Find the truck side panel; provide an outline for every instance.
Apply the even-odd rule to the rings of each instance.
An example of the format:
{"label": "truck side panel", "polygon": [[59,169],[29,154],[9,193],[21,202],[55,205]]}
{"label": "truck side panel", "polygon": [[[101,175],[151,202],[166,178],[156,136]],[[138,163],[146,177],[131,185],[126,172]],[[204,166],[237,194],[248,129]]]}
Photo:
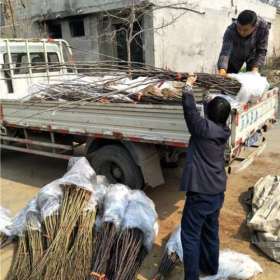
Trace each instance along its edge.
{"label": "truck side panel", "polygon": [[16,126],[25,127],[49,131],[54,131],[72,134],[84,135],[96,138],[108,138],[128,140],[135,142],[147,142],[182,147],[186,147],[190,136],[186,128],[181,106],[140,105],[122,104],[90,104],[79,106],[73,106],[69,105],[55,109],[59,104],[45,102],[40,104],[26,103],[3,101],[3,110],[4,122],[6,126]]}

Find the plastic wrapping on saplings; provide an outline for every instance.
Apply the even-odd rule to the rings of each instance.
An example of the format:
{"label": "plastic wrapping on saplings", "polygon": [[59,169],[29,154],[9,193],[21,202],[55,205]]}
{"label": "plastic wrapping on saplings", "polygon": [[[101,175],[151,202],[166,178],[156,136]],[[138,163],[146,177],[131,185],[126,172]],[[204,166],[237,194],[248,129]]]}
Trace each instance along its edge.
{"label": "plastic wrapping on saplings", "polygon": [[26,220],[26,228],[33,231],[41,231],[41,216],[39,211],[37,208],[37,206],[35,202],[27,211]]}
{"label": "plastic wrapping on saplings", "polygon": [[106,194],[109,186],[109,184],[105,176],[98,175],[96,178],[96,184],[94,184],[93,191],[93,195],[95,198],[98,206],[102,205],[104,201],[105,197]]}
{"label": "plastic wrapping on saplings", "polygon": [[11,235],[14,236],[22,236],[26,230],[27,222],[27,218],[34,213],[38,213],[37,204],[36,198],[31,199],[28,204],[16,215],[12,221],[11,228],[10,226]]}
{"label": "plastic wrapping on saplings", "polygon": [[104,204],[104,199],[107,192],[107,185],[100,183],[99,185],[98,183],[94,185],[93,188],[90,198],[85,210],[88,210],[93,209],[98,207],[99,209],[102,208],[103,202]]}
{"label": "plastic wrapping on saplings", "polygon": [[68,161],[67,167],[67,171],[68,171],[75,165],[77,161],[78,161],[83,157],[71,157]]}
{"label": "plastic wrapping on saplings", "polygon": [[52,215],[56,213],[58,213],[63,195],[63,191],[60,185],[60,179],[58,179],[43,187],[39,192],[37,196],[37,203],[38,207],[40,210],[41,216],[43,220],[47,217]]}
{"label": "plastic wrapping on saplings", "polygon": [[41,209],[45,205],[48,200],[53,199],[61,200],[63,196],[63,191],[61,187],[60,186],[60,179],[57,179],[41,188],[38,194],[37,195],[37,203],[39,208]]}
{"label": "plastic wrapping on saplings", "polygon": [[74,185],[78,187],[79,188],[84,189],[92,193],[94,184],[96,184],[96,176],[95,172],[88,161],[85,157],[82,157],[76,160],[73,160],[73,165],[67,172],[60,180],[60,184],[64,186],[70,185]]}
{"label": "plastic wrapping on saplings", "polygon": [[54,197],[50,197],[49,199],[45,201],[45,202],[40,208],[41,219],[44,220],[48,217],[53,215],[57,215],[59,214],[59,210],[61,205],[61,201]]}
{"label": "plastic wrapping on saplings", "polygon": [[11,214],[9,210],[10,209],[5,208],[1,206],[0,207],[0,232],[6,235],[7,236],[11,236],[11,234],[10,227],[12,223],[12,219]]}
{"label": "plastic wrapping on saplings", "polygon": [[266,78],[267,77],[262,77],[259,73],[245,72],[247,73],[229,74],[228,73],[228,77],[235,79],[239,82],[241,83],[241,88],[237,96],[237,101],[242,103],[246,103],[249,101],[254,101],[261,97],[265,91],[269,89],[269,84]]}
{"label": "plastic wrapping on saplings", "polygon": [[131,191],[127,186],[120,184],[109,185],[104,201],[104,212],[102,222],[113,222],[117,229],[119,229],[123,219],[128,203],[131,192]]}
{"label": "plastic wrapping on saplings", "polygon": [[132,191],[132,192],[129,198],[129,202],[127,208],[125,212],[124,218],[122,226],[123,229],[128,228],[137,228],[143,232],[144,236],[144,245],[147,250],[150,251],[154,242],[154,240],[158,232],[158,225],[157,221],[158,215],[157,215],[153,201],[146,196],[144,192],[136,190],[138,191]]}
{"label": "plastic wrapping on saplings", "polygon": [[105,195],[110,184],[106,177],[102,175],[97,175],[96,178],[96,184],[98,185],[102,185],[103,189],[107,190],[106,191],[104,194],[105,197]]}
{"label": "plastic wrapping on saplings", "polygon": [[173,254],[171,253],[176,253],[182,263],[183,261],[183,250],[181,240],[181,226],[178,226],[174,232],[173,232],[168,241],[166,245],[166,248],[168,255]]}
{"label": "plastic wrapping on saplings", "polygon": [[252,259],[252,258],[247,255],[239,253],[234,251],[228,250],[224,250],[220,252],[219,261],[219,269],[216,275],[204,277],[200,278],[200,280],[209,280],[234,279],[250,279],[263,271],[259,264]]}

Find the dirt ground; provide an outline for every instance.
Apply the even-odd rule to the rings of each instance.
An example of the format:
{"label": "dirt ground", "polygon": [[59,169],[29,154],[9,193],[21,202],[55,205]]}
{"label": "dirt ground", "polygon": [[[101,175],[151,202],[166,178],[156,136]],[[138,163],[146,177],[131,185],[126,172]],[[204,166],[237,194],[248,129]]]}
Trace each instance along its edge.
{"label": "dirt ground", "polygon": [[[279,147],[280,125],[277,125],[267,133],[268,146],[262,155],[254,161],[252,165],[245,170],[238,174],[230,175],[226,195],[225,201],[220,220],[220,227],[221,247],[231,249],[243,253],[248,254],[262,266],[264,272],[255,279],[262,280],[275,280],[280,279],[280,265],[270,260],[250,244],[250,236],[245,224],[246,211],[242,200],[247,189],[253,185],[259,178],[268,174],[280,174],[280,151]],[[34,196],[40,187],[54,179],[60,176],[65,172],[67,163],[64,161],[36,156],[10,152],[6,157],[2,159],[0,186],[1,196],[1,205],[10,209],[14,214],[24,206],[28,200]],[[147,189],[146,192],[154,201],[159,215],[160,231],[152,251],[145,261],[139,275],[139,279],[151,279],[153,275],[156,271],[164,249],[164,245],[170,234],[180,222],[181,215],[184,202],[184,194],[177,191],[179,182],[176,170],[169,170],[166,173],[166,185],[153,189]],[[13,246],[10,246],[0,251],[1,260],[0,263],[0,279],[4,279],[10,265],[12,257]],[[180,265],[173,272],[168,279],[172,280],[183,279],[183,271]]]}

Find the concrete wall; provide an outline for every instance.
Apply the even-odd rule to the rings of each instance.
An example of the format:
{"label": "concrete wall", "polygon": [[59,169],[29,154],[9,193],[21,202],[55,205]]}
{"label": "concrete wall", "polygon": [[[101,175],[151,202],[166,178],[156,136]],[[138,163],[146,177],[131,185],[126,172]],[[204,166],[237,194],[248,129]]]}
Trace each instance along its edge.
{"label": "concrete wall", "polygon": [[[53,19],[62,18],[67,16],[71,16],[79,14],[89,14],[98,12],[106,10],[110,10],[114,9],[125,8],[131,0],[25,0],[26,4],[28,7],[28,9],[20,9],[20,14],[25,14],[34,19],[43,19],[41,18],[49,19]],[[141,2],[141,0],[134,0],[134,2]],[[15,0],[12,2],[19,1]]]}
{"label": "concrete wall", "polygon": [[[206,13],[202,15],[189,12],[179,18],[171,25],[159,30],[154,34],[155,38],[154,46],[155,52],[155,65],[159,67],[167,67],[179,71],[197,71],[216,72],[216,65],[222,43],[223,34],[227,27],[232,22],[232,18],[236,18],[240,11],[248,8],[256,11],[258,14],[271,22],[273,27],[269,42],[269,56],[273,56],[273,49],[279,49],[279,41],[274,38],[279,38],[280,31],[276,19],[276,10],[275,8],[255,0],[218,0],[214,1],[202,0],[189,1],[194,9]],[[154,26],[157,28],[169,22],[174,18],[178,17],[182,11],[167,9],[161,9],[154,12]],[[171,2],[176,3],[176,1],[172,0]]]}
{"label": "concrete wall", "polygon": [[[228,25],[232,22],[232,18],[236,18],[239,12],[247,8],[255,10],[258,14],[272,23],[272,27],[269,42],[269,57],[280,55],[280,15],[276,15],[276,9],[257,0],[187,0],[188,6],[205,13],[204,15],[187,12],[165,28],[157,29],[167,24],[183,12],[182,11],[167,9],[159,9],[145,16],[144,22],[146,31],[144,35],[144,54],[146,63],[162,67],[167,67],[179,71],[199,71],[216,72],[216,64],[221,47],[223,34]],[[65,0],[58,1],[54,0],[27,0],[25,10],[19,1],[15,0],[16,29],[18,37],[45,37],[46,33],[42,25],[38,24],[38,20],[55,18],[61,21],[63,37],[75,48],[74,53],[77,60],[87,61],[107,58],[101,54],[116,56],[116,48],[110,40],[102,42],[99,37],[104,31],[100,25],[98,11],[108,8],[117,8],[126,6],[129,0],[108,0],[104,1],[98,0],[94,1],[86,0],[79,1]],[[85,36],[73,38],[70,33],[67,16],[85,13]],[[155,4],[166,5],[183,1],[180,0],[152,0]]]}
{"label": "concrete wall", "polygon": [[280,57],[280,10],[279,10],[276,16],[276,18],[273,22],[271,30],[272,38],[273,42],[271,44],[272,47],[271,48],[272,56],[270,57]]}
{"label": "concrete wall", "polygon": [[71,34],[69,24],[69,19],[65,19],[61,20],[62,28],[62,35],[63,39],[67,40],[72,48],[73,53],[76,61],[87,61],[85,62],[95,61],[99,59],[98,33],[97,30],[97,17],[94,15],[89,15],[84,17],[84,26],[85,36],[79,37],[72,37]]}

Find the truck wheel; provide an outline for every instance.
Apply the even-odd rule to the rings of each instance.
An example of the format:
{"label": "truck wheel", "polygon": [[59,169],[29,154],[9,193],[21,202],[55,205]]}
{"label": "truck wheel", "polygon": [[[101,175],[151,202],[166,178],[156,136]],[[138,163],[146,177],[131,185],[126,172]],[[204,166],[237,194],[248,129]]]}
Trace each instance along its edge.
{"label": "truck wheel", "polygon": [[112,183],[121,183],[126,185],[134,189],[142,189],[144,185],[144,180],[140,168],[137,166],[127,150],[120,146],[114,145],[109,145],[102,147],[92,154],[91,154],[89,159],[93,167],[98,175],[102,175],[106,176],[108,180]]}

